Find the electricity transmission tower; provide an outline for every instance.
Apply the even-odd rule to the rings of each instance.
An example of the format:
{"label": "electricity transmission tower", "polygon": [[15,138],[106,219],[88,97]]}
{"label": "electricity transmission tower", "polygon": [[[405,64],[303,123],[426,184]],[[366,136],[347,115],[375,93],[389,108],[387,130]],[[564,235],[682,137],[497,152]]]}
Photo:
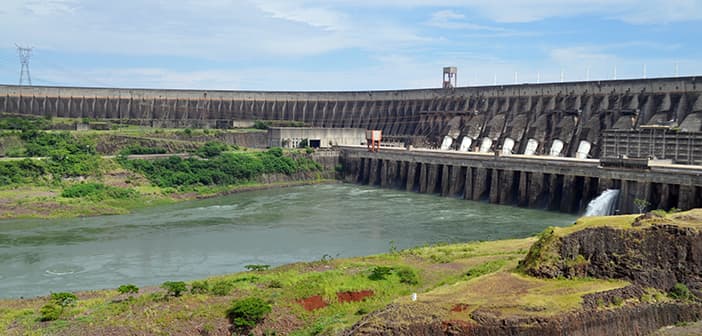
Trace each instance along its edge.
{"label": "electricity transmission tower", "polygon": [[29,63],[31,56],[32,48],[22,47],[16,44],[20,60],[21,66],[20,74],[19,85],[22,86],[26,79],[26,81],[30,87],[32,84],[29,67]]}

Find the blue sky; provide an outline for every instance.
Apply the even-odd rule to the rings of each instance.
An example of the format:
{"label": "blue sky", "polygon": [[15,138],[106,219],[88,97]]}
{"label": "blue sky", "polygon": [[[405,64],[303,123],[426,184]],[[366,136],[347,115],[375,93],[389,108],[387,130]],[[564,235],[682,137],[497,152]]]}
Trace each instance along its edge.
{"label": "blue sky", "polygon": [[19,78],[19,62],[14,43],[35,48],[30,65],[34,85],[52,85],[263,90],[362,90],[437,87],[441,85],[441,68],[450,65],[458,66],[458,85],[502,84],[542,82],[575,81],[589,79],[612,79],[616,68],[616,78],[637,78],[643,76],[645,67],[647,77],[673,77],[677,65],[679,75],[702,75],[702,0],[533,0],[529,1],[419,0],[129,0],[111,1],[89,0],[4,0],[0,12],[0,83],[15,84]]}

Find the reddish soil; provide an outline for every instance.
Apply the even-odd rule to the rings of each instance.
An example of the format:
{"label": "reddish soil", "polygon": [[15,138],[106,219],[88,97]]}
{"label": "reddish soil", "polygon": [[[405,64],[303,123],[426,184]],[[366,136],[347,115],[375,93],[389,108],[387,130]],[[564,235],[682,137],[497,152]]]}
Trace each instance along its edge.
{"label": "reddish soil", "polygon": [[370,297],[374,295],[374,292],[371,290],[364,290],[362,291],[357,291],[353,292],[349,291],[345,292],[338,292],[337,295],[338,300],[340,303],[353,302],[359,302],[366,298],[366,297]]}
{"label": "reddish soil", "polygon": [[298,300],[298,303],[302,305],[305,310],[310,311],[326,307],[328,305],[323,299],[320,294],[315,296],[313,296],[306,298]]}
{"label": "reddish soil", "polygon": [[461,303],[454,305],[454,307],[450,310],[453,312],[462,312],[467,310],[471,307],[469,306],[471,305]]}

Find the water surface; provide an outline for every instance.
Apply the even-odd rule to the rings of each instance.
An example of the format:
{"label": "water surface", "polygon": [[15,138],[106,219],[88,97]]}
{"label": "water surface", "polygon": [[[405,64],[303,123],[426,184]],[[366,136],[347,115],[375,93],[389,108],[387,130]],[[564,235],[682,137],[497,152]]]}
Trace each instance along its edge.
{"label": "water surface", "polygon": [[391,240],[399,248],[442,242],[455,242],[526,237],[551,226],[569,225],[575,220],[575,216],[543,211],[516,208],[415,193],[344,184],[333,184],[296,187],[249,192],[222,197],[143,209],[128,215],[49,220],[0,220],[0,298],[45,295],[50,292],[110,288],[129,283],[140,286],[160,284],[164,281],[199,279],[208,276],[242,271],[247,264],[263,264],[278,265],[298,261],[320,260],[325,254],[335,257],[347,257],[388,252]]}

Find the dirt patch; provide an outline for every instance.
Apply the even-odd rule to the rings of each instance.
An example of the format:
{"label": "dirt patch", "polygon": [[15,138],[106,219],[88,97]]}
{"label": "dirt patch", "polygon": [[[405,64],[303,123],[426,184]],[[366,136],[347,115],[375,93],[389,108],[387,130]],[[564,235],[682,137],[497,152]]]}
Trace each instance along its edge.
{"label": "dirt patch", "polygon": [[353,292],[354,291],[338,292],[337,295],[338,300],[340,303],[355,302],[359,302],[365,299],[366,297],[370,297],[374,295],[374,292],[371,290],[365,290],[361,291],[357,291]]}
{"label": "dirt patch", "polygon": [[271,334],[269,332],[274,330],[276,335],[287,335],[294,331],[304,327],[304,321],[301,320],[296,316],[286,307],[282,307],[274,306],[272,312],[267,316],[263,322],[259,324],[250,332],[255,336]]}
{"label": "dirt patch", "polygon": [[328,305],[323,299],[320,294],[315,296],[312,296],[307,298],[301,299],[297,301],[300,305],[302,305],[305,310],[310,311],[323,308],[327,306]]}
{"label": "dirt patch", "polygon": [[451,310],[451,312],[463,312],[470,309],[471,305],[460,303],[455,305],[454,305]]}

